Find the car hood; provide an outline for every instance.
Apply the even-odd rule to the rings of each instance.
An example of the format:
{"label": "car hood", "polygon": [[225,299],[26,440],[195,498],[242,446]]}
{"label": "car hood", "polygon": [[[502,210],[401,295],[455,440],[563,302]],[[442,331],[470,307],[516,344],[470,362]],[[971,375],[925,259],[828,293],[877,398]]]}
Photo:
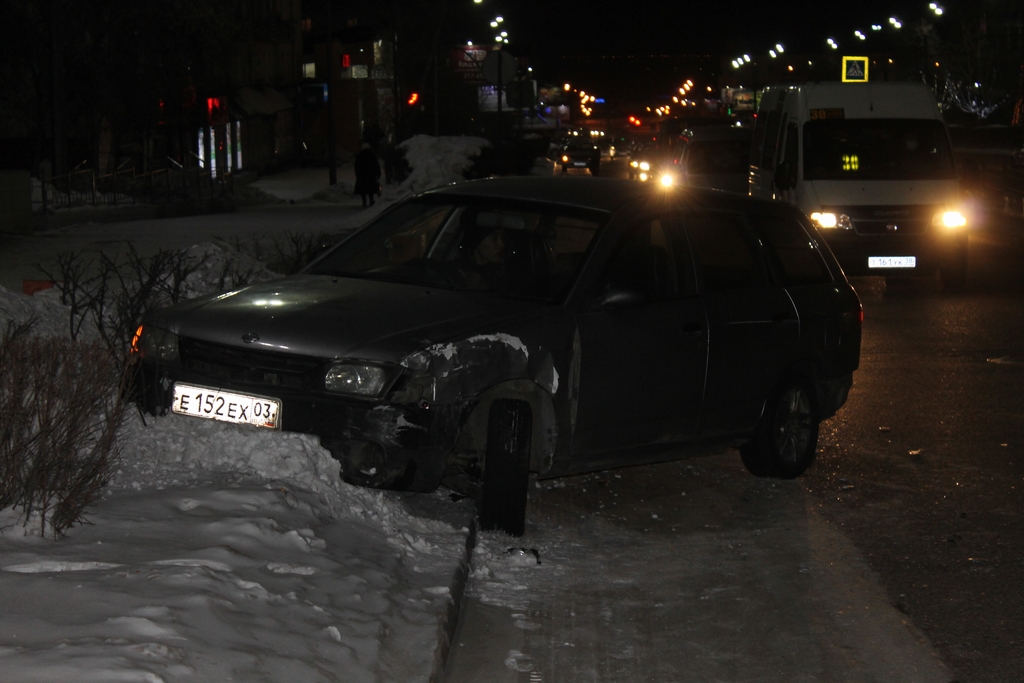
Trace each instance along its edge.
{"label": "car hood", "polygon": [[458,339],[467,335],[508,332],[506,327],[552,309],[552,304],[376,281],[313,275],[299,275],[185,303],[160,312],[146,322],[183,336],[239,347],[330,358],[355,358],[394,363],[430,345]]}

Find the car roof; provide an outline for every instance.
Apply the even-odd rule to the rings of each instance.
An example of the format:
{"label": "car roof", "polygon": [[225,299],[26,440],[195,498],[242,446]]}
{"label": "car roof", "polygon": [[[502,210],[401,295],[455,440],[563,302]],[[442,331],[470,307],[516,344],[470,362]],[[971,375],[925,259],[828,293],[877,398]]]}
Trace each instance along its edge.
{"label": "car roof", "polygon": [[766,211],[771,213],[790,212],[802,214],[799,210],[784,203],[752,198],[741,195],[714,190],[697,188],[675,188],[667,190],[659,186],[625,179],[572,176],[513,176],[466,181],[423,193],[424,197],[446,197],[487,198],[537,202],[581,209],[597,210],[612,213],[629,204],[656,198],[667,192],[679,193],[683,198],[693,200],[710,208]]}

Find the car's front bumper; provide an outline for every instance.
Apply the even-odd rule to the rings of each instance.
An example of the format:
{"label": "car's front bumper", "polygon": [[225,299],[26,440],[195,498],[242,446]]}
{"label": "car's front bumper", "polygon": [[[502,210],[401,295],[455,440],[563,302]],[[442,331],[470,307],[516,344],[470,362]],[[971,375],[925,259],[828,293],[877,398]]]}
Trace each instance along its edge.
{"label": "car's front bumper", "polygon": [[463,424],[473,405],[473,401],[463,400],[439,403],[394,403],[356,399],[315,392],[216,381],[171,365],[142,362],[136,368],[133,384],[133,395],[143,409],[153,414],[164,415],[171,410],[175,381],[242,394],[265,396],[281,401],[280,426],[281,430],[314,434],[341,464],[344,480],[358,485],[414,491],[433,491],[443,478],[448,455],[452,451]]}
{"label": "car's front bumper", "polygon": [[[902,275],[931,274],[938,270],[959,266],[966,258],[967,234],[964,230],[945,234],[938,234],[934,231],[922,234],[900,235],[860,235],[850,231],[834,229],[819,229],[819,233],[823,236],[847,275]],[[872,257],[904,257],[913,256],[916,262],[914,267],[888,268],[871,267],[868,260]]]}

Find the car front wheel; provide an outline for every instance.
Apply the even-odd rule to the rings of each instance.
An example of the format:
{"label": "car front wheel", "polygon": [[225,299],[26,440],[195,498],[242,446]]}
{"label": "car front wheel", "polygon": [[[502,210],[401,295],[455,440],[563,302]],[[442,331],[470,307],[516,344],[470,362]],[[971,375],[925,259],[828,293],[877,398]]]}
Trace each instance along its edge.
{"label": "car front wheel", "polygon": [[529,403],[523,400],[507,399],[495,399],[491,405],[488,417],[487,441],[483,477],[483,492],[480,513],[481,528],[485,530],[501,530],[513,536],[521,536],[524,531],[528,488],[532,425],[532,416]]}
{"label": "car front wheel", "polygon": [[756,476],[789,479],[798,477],[808,469],[815,459],[819,422],[818,415],[813,395],[807,382],[801,378],[794,377],[782,383],[769,400],[752,440],[739,449],[745,467]]}

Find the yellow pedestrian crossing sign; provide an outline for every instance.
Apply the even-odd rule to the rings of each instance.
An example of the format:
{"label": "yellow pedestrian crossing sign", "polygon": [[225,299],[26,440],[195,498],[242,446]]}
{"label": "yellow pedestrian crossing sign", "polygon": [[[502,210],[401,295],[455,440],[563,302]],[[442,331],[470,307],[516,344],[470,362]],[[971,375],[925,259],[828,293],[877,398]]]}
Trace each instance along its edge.
{"label": "yellow pedestrian crossing sign", "polygon": [[842,82],[859,82],[863,83],[868,81],[868,58],[856,56],[844,56],[842,59]]}

